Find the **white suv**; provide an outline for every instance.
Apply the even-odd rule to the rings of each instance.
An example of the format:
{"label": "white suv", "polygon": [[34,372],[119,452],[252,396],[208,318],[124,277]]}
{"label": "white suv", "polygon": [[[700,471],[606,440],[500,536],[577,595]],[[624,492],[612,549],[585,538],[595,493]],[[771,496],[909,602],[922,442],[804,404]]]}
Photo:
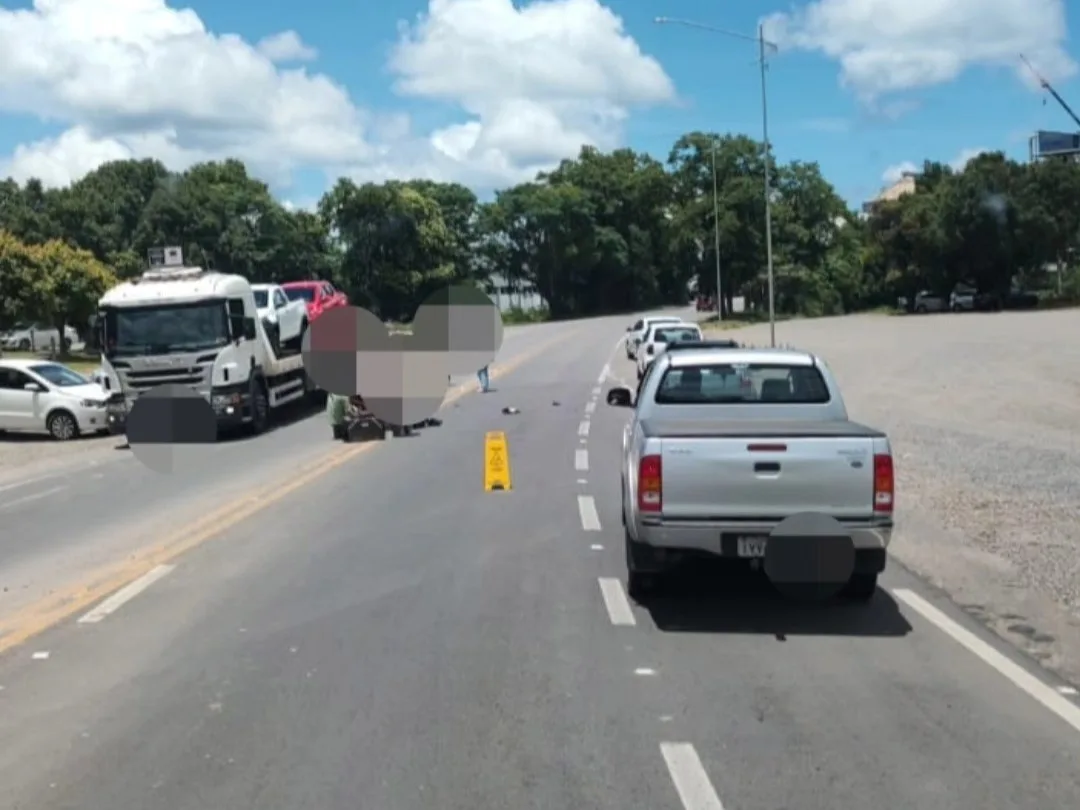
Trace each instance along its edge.
{"label": "white suv", "polygon": [[693,342],[703,342],[703,333],[697,324],[682,322],[676,323],[661,323],[653,325],[645,335],[638,348],[636,361],[637,365],[637,379],[641,380],[658,355],[662,353],[668,344],[672,343]]}
{"label": "white suv", "polygon": [[683,319],[672,316],[648,316],[638,321],[627,329],[625,346],[627,358],[631,360],[635,359],[638,347],[645,335],[653,325],[660,323],[681,323]]}

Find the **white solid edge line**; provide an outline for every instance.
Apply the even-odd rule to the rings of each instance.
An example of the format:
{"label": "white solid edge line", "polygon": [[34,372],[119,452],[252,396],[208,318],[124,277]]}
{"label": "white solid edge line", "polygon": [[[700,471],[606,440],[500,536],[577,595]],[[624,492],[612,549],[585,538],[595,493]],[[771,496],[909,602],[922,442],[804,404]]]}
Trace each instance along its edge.
{"label": "white solid edge line", "polygon": [[578,435],[583,437],[588,435],[590,430],[590,421],[583,421],[579,426]]}
{"label": "white solid edge line", "polygon": [[67,486],[59,486],[47,490],[18,498],[0,505],[0,511],[4,511],[16,506],[41,499],[67,489]]}
{"label": "white solid edge line", "polygon": [[78,619],[78,623],[98,623],[108,616],[174,570],[175,566],[171,565],[159,565],[144,575],[123,588]]}
{"label": "white solid edge line", "polygon": [[589,467],[588,449],[578,448],[575,452],[575,469],[578,471],[587,471]]}
{"label": "white solid edge line", "polygon": [[694,746],[689,743],[660,742],[661,752],[685,810],[724,810],[723,805],[708,777]]}
{"label": "white solid edge line", "polygon": [[1080,732],[1080,708],[1001,653],[953,620],[916,593],[908,589],[893,589],[892,594],[966,649],[998,672],[1076,730]]}
{"label": "white solid edge line", "polygon": [[578,502],[579,514],[583,530],[588,531],[601,531],[601,524],[595,502],[594,497],[590,495],[578,495]]}
{"label": "white solid edge line", "polygon": [[636,620],[620,580],[613,578],[598,578],[599,585],[604,604],[612,624],[618,626],[636,626]]}

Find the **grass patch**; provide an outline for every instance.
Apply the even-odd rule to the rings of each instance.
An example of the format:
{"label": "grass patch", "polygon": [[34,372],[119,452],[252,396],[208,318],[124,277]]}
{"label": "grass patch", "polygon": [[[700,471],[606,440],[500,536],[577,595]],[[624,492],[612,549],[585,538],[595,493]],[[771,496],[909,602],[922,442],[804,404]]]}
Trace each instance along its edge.
{"label": "grass patch", "polygon": [[[82,374],[87,374],[100,366],[100,356],[77,352],[72,352],[65,358],[58,358],[54,360]],[[36,360],[46,362],[51,361],[46,352],[36,352],[6,351],[2,353],[3,359],[15,359]]]}

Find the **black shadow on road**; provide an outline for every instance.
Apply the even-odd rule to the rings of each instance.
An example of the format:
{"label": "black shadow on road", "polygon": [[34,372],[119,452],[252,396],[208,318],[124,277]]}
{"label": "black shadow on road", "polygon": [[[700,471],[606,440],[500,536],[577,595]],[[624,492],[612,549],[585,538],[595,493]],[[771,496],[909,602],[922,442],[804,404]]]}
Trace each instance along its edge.
{"label": "black shadow on road", "polygon": [[879,588],[869,602],[859,603],[837,597],[821,600],[798,600],[780,595],[761,572],[753,572],[741,566],[727,566],[698,562],[692,570],[674,570],[660,581],[654,593],[640,603],[650,613],[658,629],[665,632],[772,635],[782,642],[789,636],[827,636],[904,637],[913,629],[886,590]]}

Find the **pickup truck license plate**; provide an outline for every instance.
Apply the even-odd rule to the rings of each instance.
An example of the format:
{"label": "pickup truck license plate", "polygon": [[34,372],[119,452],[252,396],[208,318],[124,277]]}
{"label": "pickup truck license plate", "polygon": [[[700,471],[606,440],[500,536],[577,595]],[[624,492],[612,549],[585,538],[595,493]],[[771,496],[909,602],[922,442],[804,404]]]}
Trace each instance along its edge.
{"label": "pickup truck license plate", "polygon": [[765,554],[767,535],[737,536],[737,555],[741,558],[763,558]]}

